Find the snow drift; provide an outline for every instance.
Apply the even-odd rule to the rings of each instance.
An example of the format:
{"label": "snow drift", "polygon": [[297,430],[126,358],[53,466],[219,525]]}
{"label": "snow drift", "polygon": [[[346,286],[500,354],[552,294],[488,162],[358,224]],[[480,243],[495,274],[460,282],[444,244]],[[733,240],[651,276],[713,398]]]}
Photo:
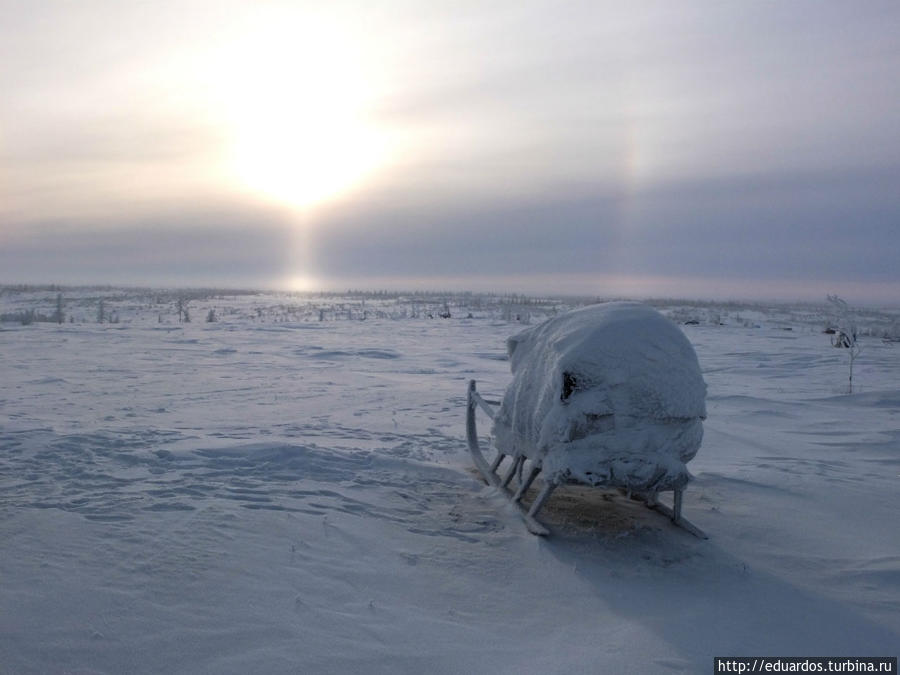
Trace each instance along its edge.
{"label": "snow drift", "polygon": [[618,302],[590,306],[563,314],[509,338],[506,343],[513,376],[492,428],[499,451],[516,457],[523,456],[541,465],[546,480],[557,482],[570,481],[653,492],[684,487],[690,477],[685,464],[694,457],[702,442],[706,389],[694,348],[677,326],[657,311],[640,303]]}

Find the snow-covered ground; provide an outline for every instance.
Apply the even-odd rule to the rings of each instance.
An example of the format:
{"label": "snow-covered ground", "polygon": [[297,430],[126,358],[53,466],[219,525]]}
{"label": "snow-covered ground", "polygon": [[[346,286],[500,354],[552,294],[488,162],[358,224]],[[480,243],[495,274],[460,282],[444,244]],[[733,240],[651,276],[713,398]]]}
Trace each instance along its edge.
{"label": "snow-covered ground", "polygon": [[[681,322],[698,355],[709,389],[705,440],[690,468],[695,477],[686,494],[685,515],[711,536],[702,542],[618,493],[576,487],[558,491],[541,515],[554,534],[546,539],[532,537],[501,497],[477,480],[464,446],[466,380],[476,377],[480,392],[498,399],[510,379],[503,340],[522,326],[565,308],[565,303],[489,296],[289,296],[198,293],[188,297],[192,323],[178,323],[175,291],[64,290],[65,323],[11,321],[24,310],[50,316],[57,291],[7,288],[0,301],[0,464],[0,673],[495,673],[711,672],[713,655],[897,655],[900,638],[900,345],[875,337],[898,318],[888,311],[867,313],[852,395],[847,394],[847,354],[830,346],[818,309],[676,303],[656,306]],[[116,322],[98,324],[99,299]]]}

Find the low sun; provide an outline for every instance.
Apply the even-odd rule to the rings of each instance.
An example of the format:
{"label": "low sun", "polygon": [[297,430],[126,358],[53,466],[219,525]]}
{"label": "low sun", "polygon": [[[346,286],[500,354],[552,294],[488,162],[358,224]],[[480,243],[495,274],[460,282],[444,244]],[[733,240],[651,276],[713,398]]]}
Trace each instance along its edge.
{"label": "low sun", "polygon": [[248,27],[219,61],[218,78],[228,141],[227,170],[239,187],[271,201],[294,207],[305,207],[328,201],[354,188],[383,163],[387,149],[382,134],[366,117],[372,89],[360,67],[360,58],[353,45],[328,25],[269,18],[268,22]]}

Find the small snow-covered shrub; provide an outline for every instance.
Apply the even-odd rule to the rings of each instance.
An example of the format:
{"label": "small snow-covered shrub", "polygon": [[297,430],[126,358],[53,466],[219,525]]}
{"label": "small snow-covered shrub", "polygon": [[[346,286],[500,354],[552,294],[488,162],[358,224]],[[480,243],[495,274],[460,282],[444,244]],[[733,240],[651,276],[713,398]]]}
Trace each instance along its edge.
{"label": "small snow-covered shrub", "polygon": [[21,325],[30,325],[39,319],[33,309],[28,310],[24,310],[16,312],[6,313],[0,315],[0,322],[14,322],[21,323]]}
{"label": "small snow-covered shrub", "polygon": [[884,328],[881,335],[882,339],[888,342],[900,342],[900,320],[895,320],[888,327]]}
{"label": "small snow-covered shrub", "polygon": [[853,368],[854,362],[862,349],[857,341],[858,333],[856,323],[850,312],[848,303],[836,295],[827,295],[827,299],[832,308],[836,328],[831,338],[831,344],[835,347],[848,349],[849,363],[849,380],[848,393],[852,393],[853,377]]}

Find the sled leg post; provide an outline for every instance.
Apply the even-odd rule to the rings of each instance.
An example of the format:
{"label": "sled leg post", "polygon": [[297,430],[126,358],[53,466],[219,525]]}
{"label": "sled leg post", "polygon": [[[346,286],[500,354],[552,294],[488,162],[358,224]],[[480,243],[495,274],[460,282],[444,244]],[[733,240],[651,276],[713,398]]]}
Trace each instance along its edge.
{"label": "sled leg post", "polygon": [[682,520],[681,516],[683,500],[683,489],[677,487],[674,491],[672,520],[677,524]]}
{"label": "sled leg post", "polygon": [[503,453],[498,451],[496,456],[492,462],[490,466],[491,470],[492,471],[496,472],[499,466],[505,457],[506,455]]}
{"label": "sled leg post", "polygon": [[558,485],[553,482],[546,482],[535,500],[529,509],[528,516],[535,517],[538,512]]}
{"label": "sled leg post", "polygon": [[677,488],[674,490],[673,503],[672,509],[657,500],[657,493],[649,493],[647,503],[648,507],[660,512],[671,520],[673,524],[687,531],[700,539],[709,539],[705,533],[682,516],[683,498],[684,488]]}
{"label": "sled leg post", "polygon": [[523,455],[515,458],[512,465],[503,479],[501,485],[504,488],[508,486],[512,479],[515,475],[519,467],[524,460]]}
{"label": "sled leg post", "polygon": [[539,474],[541,470],[539,467],[532,467],[526,479],[520,485],[513,497],[513,501],[518,502],[524,495],[533,482]]}

